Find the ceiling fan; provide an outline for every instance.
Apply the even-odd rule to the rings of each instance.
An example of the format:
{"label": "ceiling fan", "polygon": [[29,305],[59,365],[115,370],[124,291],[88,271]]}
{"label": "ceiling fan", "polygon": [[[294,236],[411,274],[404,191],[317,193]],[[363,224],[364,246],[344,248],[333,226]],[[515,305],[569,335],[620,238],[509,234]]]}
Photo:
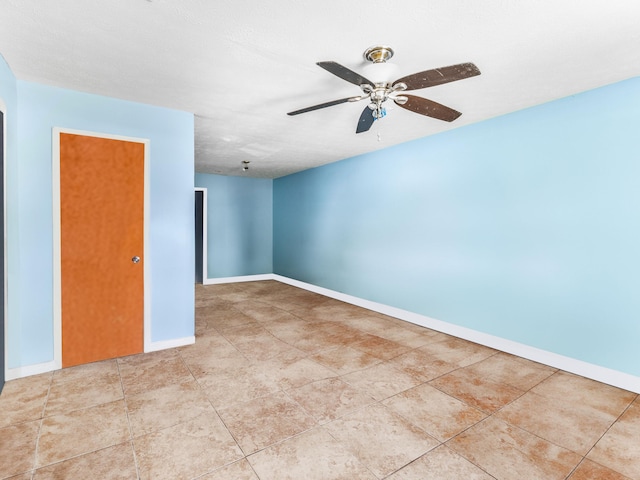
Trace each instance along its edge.
{"label": "ceiling fan", "polygon": [[333,61],[318,62],[317,65],[342,79],[360,87],[363,93],[358,96],[348,97],[289,112],[290,116],[312,111],[348,102],[355,102],[368,98],[369,102],[360,116],[357,126],[356,133],[367,132],[375,121],[387,115],[383,103],[390,99],[399,106],[416,113],[449,122],[453,121],[459,117],[461,113],[453,109],[428,99],[403,93],[406,91],[422,89],[480,75],[480,70],[472,63],[464,63],[420,72],[400,78],[394,81],[388,81],[389,67],[386,61],[392,57],[394,52],[390,46],[374,46],[367,49],[364,53],[364,58],[374,64],[366,66],[371,70],[373,81]]}

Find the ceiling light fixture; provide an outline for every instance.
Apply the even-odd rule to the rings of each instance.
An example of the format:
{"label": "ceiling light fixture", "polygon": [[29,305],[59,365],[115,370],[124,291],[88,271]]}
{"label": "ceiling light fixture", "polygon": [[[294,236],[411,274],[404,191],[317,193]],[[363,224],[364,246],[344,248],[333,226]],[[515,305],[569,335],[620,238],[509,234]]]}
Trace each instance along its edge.
{"label": "ceiling light fixture", "polygon": [[449,122],[454,121],[462,114],[458,111],[425,98],[407,94],[404,91],[416,90],[431,87],[480,75],[480,70],[472,63],[458,64],[419,72],[391,81],[395,75],[393,71],[397,66],[386,62],[393,56],[393,50],[390,46],[378,45],[369,48],[363,53],[364,58],[371,63],[364,68],[366,77],[359,74],[336,62],[330,61],[317,62],[317,65],[340,78],[361,88],[361,95],[331,101],[290,112],[287,115],[296,115],[344,103],[365,100],[370,101],[361,114],[357,124],[356,133],[368,132],[374,121],[386,116],[385,101],[390,100],[404,109],[426,116]]}
{"label": "ceiling light fixture", "polygon": [[248,161],[244,160],[243,162],[242,160],[243,167],[242,165],[242,170],[244,171],[248,171],[249,169],[249,165],[250,161]]}
{"label": "ceiling light fixture", "polygon": [[388,46],[371,46],[363,54],[364,58],[371,63],[364,67],[363,71],[364,76],[376,84],[389,84],[397,77],[398,65],[386,62],[393,57],[394,52],[392,48]]}

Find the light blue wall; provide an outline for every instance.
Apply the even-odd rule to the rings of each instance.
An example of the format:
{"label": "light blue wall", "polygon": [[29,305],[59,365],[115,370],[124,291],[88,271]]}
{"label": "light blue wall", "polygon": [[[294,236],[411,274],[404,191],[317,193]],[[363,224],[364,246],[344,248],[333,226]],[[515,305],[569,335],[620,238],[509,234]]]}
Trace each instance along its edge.
{"label": "light blue wall", "polygon": [[[403,309],[637,376],[640,372],[640,151],[638,146],[640,119],[640,79],[634,79],[423,139],[274,180],[274,273]],[[394,122],[390,115],[382,121]]]}
{"label": "light blue wall", "polygon": [[197,173],[195,177],[195,186],[207,188],[208,227],[207,232],[208,278],[215,278],[272,273],[273,230],[272,211],[272,180]]}
{"label": "light blue wall", "polygon": [[150,139],[150,201],[149,250],[146,255],[151,271],[151,340],[155,342],[191,336],[194,332],[193,272],[194,256],[193,181],[194,170],[193,115],[186,113],[26,82],[17,81],[18,112],[17,155],[10,159],[9,167],[18,170],[17,183],[8,200],[14,216],[9,218],[8,228],[19,237],[17,242],[10,242],[9,285],[9,368],[32,365],[53,360],[52,227],[52,127],[60,127]]}

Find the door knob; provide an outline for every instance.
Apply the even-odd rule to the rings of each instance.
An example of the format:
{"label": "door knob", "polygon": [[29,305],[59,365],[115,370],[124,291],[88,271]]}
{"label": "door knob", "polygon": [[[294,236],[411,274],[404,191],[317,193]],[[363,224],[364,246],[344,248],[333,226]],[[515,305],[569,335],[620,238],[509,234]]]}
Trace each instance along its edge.
{"label": "door knob", "polygon": [[138,256],[133,256],[135,257],[131,257],[133,258],[131,259],[134,264],[136,264],[140,262],[140,257]]}

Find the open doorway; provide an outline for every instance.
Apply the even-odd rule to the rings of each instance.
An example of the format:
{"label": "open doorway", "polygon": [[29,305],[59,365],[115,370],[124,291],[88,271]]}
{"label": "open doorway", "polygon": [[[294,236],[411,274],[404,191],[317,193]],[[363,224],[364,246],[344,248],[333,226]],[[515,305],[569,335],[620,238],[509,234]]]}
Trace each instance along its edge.
{"label": "open doorway", "polygon": [[207,192],[206,188],[195,188],[195,283],[202,284],[206,281],[207,277]]}

